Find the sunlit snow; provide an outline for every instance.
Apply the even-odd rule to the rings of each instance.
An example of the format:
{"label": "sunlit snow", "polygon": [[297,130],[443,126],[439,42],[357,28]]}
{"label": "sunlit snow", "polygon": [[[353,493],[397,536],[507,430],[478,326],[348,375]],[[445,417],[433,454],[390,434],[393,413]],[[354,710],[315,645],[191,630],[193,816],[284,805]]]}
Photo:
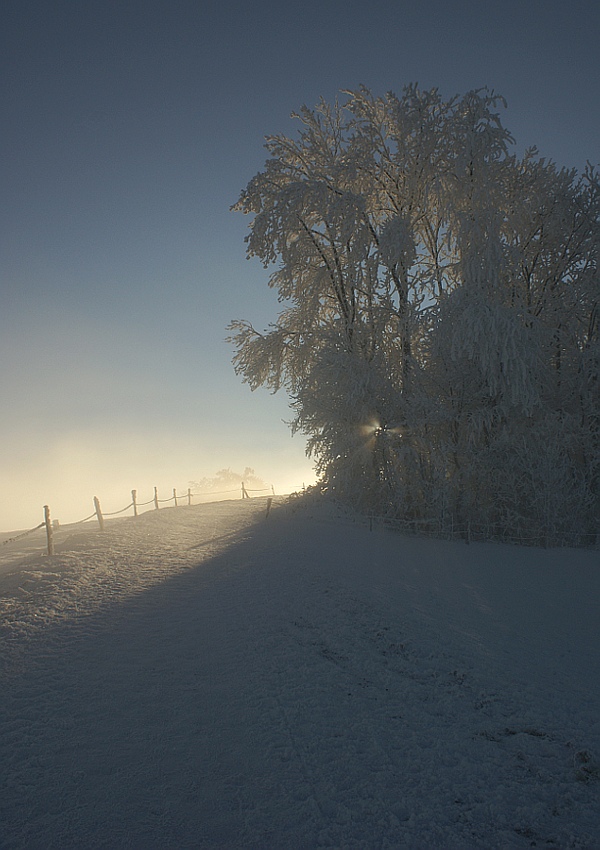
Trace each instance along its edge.
{"label": "sunlit snow", "polygon": [[366,528],[319,505],[277,504],[267,520],[265,498],[152,511],[140,517],[110,521],[103,535],[95,526],[59,531],[54,558],[5,546],[0,553],[1,676],[0,699],[0,846],[5,850],[47,850],[51,848],[366,848],[596,848],[600,846],[600,717],[599,560],[597,551],[549,550],[416,539]]}

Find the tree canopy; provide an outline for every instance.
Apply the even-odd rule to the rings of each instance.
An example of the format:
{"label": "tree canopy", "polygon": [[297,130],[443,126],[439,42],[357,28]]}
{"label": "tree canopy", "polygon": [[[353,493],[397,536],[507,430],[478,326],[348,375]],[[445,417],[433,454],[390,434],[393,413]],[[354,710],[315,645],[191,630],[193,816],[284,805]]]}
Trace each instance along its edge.
{"label": "tree canopy", "polygon": [[251,385],[289,392],[295,416],[292,427],[306,434],[323,489],[363,510],[418,521],[479,523],[488,536],[511,532],[538,542],[570,534],[575,543],[600,530],[600,347],[599,310],[600,180],[591,164],[582,173],[557,166],[532,149],[519,158],[514,152],[514,140],[499,118],[504,99],[485,89],[444,100],[437,89],[423,91],[411,84],[401,94],[378,97],[365,88],[343,93],[343,101],[299,110],[297,137],[267,137],[268,161],[243,191],[234,209],[251,216],[246,253],[272,269],[268,284],[277,290],[282,308],[277,320],[263,332],[242,319],[231,323],[235,370]]}

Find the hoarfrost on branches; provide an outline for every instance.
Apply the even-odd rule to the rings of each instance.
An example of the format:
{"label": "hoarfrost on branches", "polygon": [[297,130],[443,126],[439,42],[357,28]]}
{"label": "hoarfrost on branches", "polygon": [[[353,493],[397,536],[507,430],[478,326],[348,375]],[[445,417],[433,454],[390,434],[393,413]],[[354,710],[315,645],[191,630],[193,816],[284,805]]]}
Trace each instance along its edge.
{"label": "hoarfrost on branches", "polygon": [[269,284],[278,291],[283,310],[275,323],[261,333],[245,320],[231,323],[235,370],[254,388],[261,385],[289,392],[295,417],[291,427],[305,433],[324,489],[364,509],[413,520],[466,521],[527,535],[531,540],[551,540],[568,527],[574,540],[585,543],[595,531],[600,513],[600,357],[599,308],[600,180],[592,165],[581,174],[543,159],[534,148],[519,159],[512,151],[513,139],[499,117],[504,100],[486,88],[444,100],[437,89],[423,91],[413,85],[378,98],[365,88],[344,92],[345,101],[299,110],[297,137],[269,136],[267,165],[248,183],[234,209],[251,215],[247,252],[271,269]]}

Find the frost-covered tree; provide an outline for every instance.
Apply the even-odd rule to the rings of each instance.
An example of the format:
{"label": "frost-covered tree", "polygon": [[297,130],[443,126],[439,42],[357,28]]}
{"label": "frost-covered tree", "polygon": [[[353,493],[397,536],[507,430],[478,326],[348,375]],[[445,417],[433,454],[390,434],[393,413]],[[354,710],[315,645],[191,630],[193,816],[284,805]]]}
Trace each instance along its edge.
{"label": "frost-covered tree", "polygon": [[260,385],[289,392],[295,414],[293,428],[305,432],[323,487],[363,509],[414,519],[467,520],[546,538],[567,528],[581,536],[598,524],[600,480],[599,288],[600,183],[593,167],[580,175],[545,161],[533,149],[520,159],[511,152],[513,141],[497,114],[504,101],[486,89],[444,100],[437,90],[423,91],[413,84],[398,96],[375,97],[366,89],[345,93],[345,102],[300,110],[297,138],[269,137],[266,167],[250,181],[234,208],[251,215],[247,254],[274,268],[268,283],[277,290],[283,307],[277,321],[263,332],[243,320],[231,323],[235,369],[254,388]]}
{"label": "frost-covered tree", "polygon": [[260,491],[269,491],[270,487],[263,479],[256,475],[254,469],[247,467],[240,473],[228,468],[222,469],[216,472],[214,477],[204,477],[200,480],[190,481],[190,487],[199,495],[219,494],[221,495],[235,492],[239,494],[242,484],[249,490]]}

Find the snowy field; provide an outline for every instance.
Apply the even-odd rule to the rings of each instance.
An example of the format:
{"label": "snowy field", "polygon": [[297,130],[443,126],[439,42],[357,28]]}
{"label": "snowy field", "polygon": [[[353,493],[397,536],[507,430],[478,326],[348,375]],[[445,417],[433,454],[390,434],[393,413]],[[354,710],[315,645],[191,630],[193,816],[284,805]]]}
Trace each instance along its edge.
{"label": "snowy field", "polygon": [[61,530],[54,558],[28,553],[17,543],[3,547],[0,569],[1,662],[0,717],[0,849],[15,850],[218,848],[252,850],[328,848],[486,848],[600,848],[600,557],[598,551],[544,550],[412,539],[366,529],[318,509],[279,504],[265,519],[265,499],[166,509],[108,523],[103,534],[94,525]]}

